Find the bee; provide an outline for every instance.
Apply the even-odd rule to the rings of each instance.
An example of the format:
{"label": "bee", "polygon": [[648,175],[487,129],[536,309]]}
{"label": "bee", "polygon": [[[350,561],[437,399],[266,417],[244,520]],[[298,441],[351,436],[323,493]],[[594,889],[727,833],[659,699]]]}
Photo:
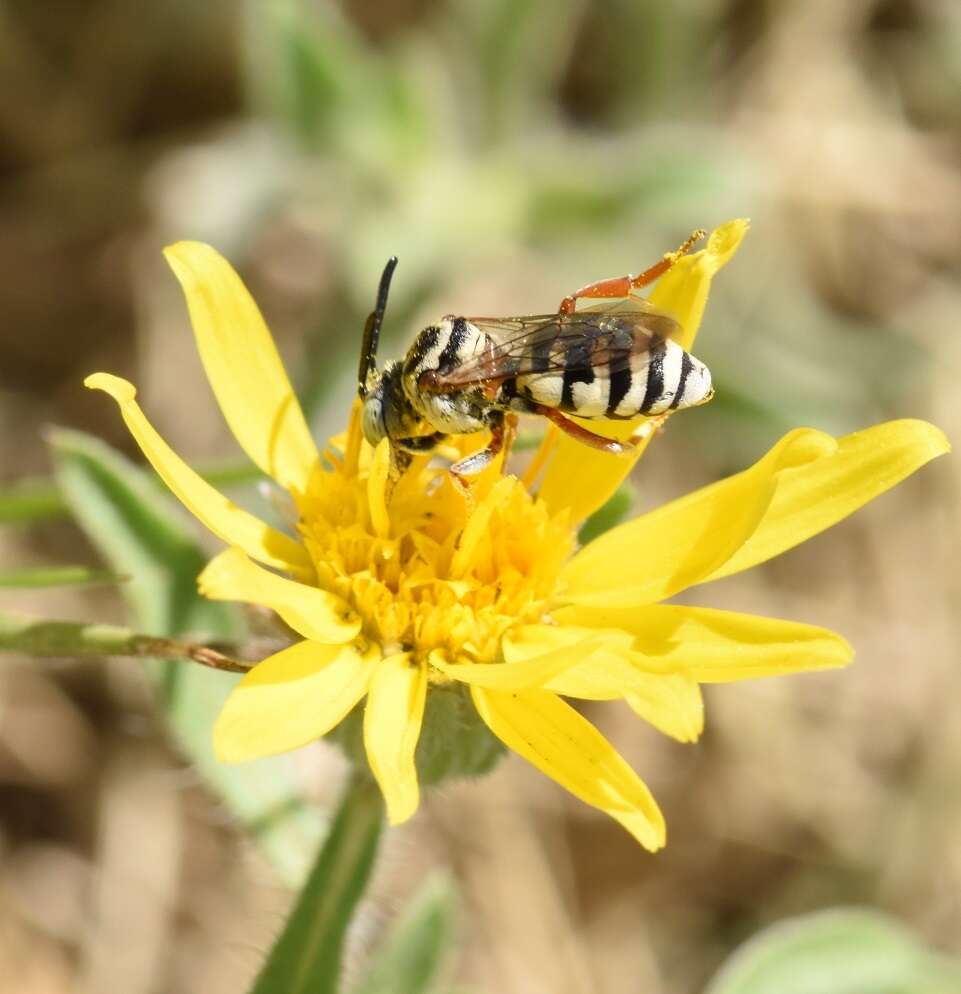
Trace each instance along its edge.
{"label": "bee", "polygon": [[[698,230],[680,247],[640,274],[591,283],[563,299],[555,313],[503,318],[448,316],[420,331],[403,360],[387,362],[378,372],[376,354],[396,257],[389,259],[381,279],[375,309],[367,319],[358,376],[359,394],[363,402],[362,430],[371,446],[389,438],[394,476],[403,471],[415,454],[429,452],[451,435],[490,430],[490,443],[450,466],[455,483],[466,490],[465,477],[481,472],[511,442],[518,413],[540,415],[582,443],[614,454],[629,450],[639,439],[616,441],[595,433],[570,418],[630,420],[642,415],[661,421],[675,411],[707,403],[714,393],[709,369],[674,341],[679,322],[632,293],[660,277],[705,234]],[[577,310],[578,300],[598,299],[603,302]]]}

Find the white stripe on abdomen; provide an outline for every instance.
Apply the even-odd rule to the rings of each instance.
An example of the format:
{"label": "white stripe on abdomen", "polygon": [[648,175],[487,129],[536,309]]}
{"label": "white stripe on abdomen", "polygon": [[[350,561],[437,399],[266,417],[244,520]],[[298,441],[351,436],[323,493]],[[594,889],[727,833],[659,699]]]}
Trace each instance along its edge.
{"label": "white stripe on abdomen", "polygon": [[517,384],[519,392],[527,394],[535,402],[551,408],[558,408],[561,403],[563,388],[563,376],[558,374],[536,373],[517,377]]}
{"label": "white stripe on abdomen", "polygon": [[672,341],[667,341],[664,346],[664,352],[662,364],[662,371],[663,381],[660,395],[650,407],[647,413],[652,414],[659,414],[669,409],[673,400],[679,384],[684,351],[678,344]]}
{"label": "white stripe on abdomen", "polygon": [[633,356],[631,360],[631,369],[632,377],[630,389],[617,406],[614,413],[622,417],[638,414],[644,399],[647,387],[649,355],[645,353],[640,355]]}
{"label": "white stripe on abdomen", "polygon": [[574,403],[574,411],[579,416],[588,418],[606,415],[610,390],[610,382],[608,376],[596,376],[591,383],[577,382],[572,385],[572,395]]}

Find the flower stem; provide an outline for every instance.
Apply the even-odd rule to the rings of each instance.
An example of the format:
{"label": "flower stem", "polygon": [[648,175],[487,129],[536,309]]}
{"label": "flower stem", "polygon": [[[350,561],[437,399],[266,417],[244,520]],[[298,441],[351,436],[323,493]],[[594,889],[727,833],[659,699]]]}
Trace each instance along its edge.
{"label": "flower stem", "polygon": [[216,669],[242,673],[247,672],[252,664],[231,657],[226,651],[231,646],[190,643],[170,638],[145,635],[117,626],[67,621],[52,621],[0,614],[0,651],[8,651],[41,657],[110,656],[173,658],[188,659]]}
{"label": "flower stem", "polygon": [[267,960],[250,994],[335,994],[339,987],[344,936],[373,869],[383,824],[383,804],[375,783],[365,771],[355,770],[348,782],[340,807],[308,879],[280,936],[269,953]]}

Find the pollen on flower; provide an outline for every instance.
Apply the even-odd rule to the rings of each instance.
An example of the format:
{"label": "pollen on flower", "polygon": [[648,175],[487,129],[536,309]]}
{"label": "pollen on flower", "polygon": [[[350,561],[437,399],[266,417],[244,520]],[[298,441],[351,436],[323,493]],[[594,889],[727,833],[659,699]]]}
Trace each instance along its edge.
{"label": "pollen on flower", "polygon": [[[376,507],[386,500],[387,480],[377,478],[376,457],[350,452],[354,418],[341,455],[334,453],[313,477],[306,493],[297,497],[300,535],[314,563],[318,586],[342,598],[361,617],[364,635],[388,650],[411,652],[424,661],[433,650],[463,661],[498,662],[501,639],[510,628],[543,620],[563,564],[573,551],[574,535],[567,513],[552,514],[542,502],[535,502],[518,479],[493,475],[478,486],[477,504],[470,515],[444,469],[430,466],[427,458],[418,459],[391,494],[388,530],[379,527]],[[432,670],[432,679],[442,683],[448,678]]]}

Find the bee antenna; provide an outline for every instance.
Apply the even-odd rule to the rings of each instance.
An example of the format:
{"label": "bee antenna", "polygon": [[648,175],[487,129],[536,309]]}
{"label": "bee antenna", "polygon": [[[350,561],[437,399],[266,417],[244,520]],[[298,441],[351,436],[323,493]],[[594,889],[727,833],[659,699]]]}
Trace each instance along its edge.
{"label": "bee antenna", "polygon": [[369,315],[365,323],[358,375],[358,392],[362,399],[367,395],[367,382],[370,373],[376,369],[376,355],[392,277],[398,261],[397,256],[392,256],[388,261],[383,271],[379,285],[375,309]]}

